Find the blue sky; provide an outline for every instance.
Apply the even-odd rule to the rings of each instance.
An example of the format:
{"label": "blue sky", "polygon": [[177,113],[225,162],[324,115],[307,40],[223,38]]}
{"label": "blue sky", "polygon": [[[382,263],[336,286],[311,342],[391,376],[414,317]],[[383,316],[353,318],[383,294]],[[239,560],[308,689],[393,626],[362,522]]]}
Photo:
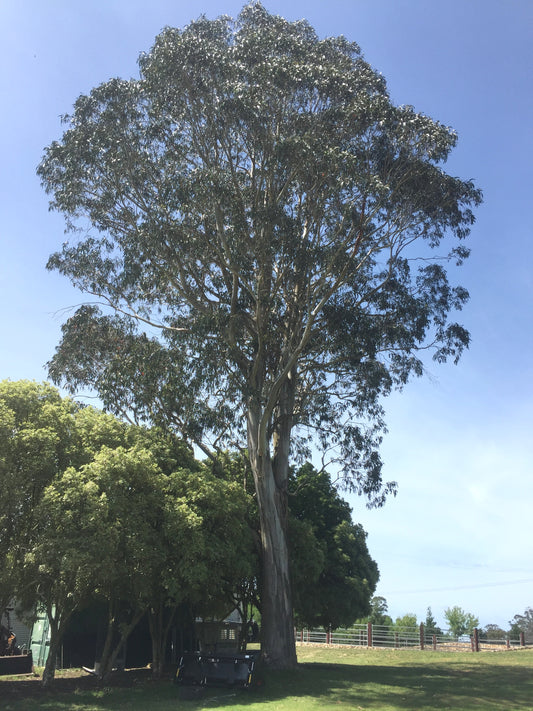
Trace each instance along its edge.
{"label": "blue sky", "polygon": [[[321,36],[342,34],[359,43],[367,60],[386,77],[393,101],[410,105],[459,131],[459,143],[447,165],[448,172],[475,180],[486,196],[469,241],[473,254],[458,276],[470,291],[471,299],[461,318],[472,334],[472,346],[457,367],[428,364],[428,376],[413,383],[386,403],[389,432],[382,449],[386,478],[399,482],[399,494],[381,510],[366,511],[363,500],[353,499],[354,517],[367,529],[369,546],[382,574],[377,593],[386,597],[392,617],[411,612],[423,619],[428,605],[442,624],[445,607],[458,605],[480,617],[480,624],[496,623],[503,626],[533,603],[532,469],[533,387],[533,312],[532,247],[533,3],[527,0],[311,0],[265,0],[266,9],[294,20],[306,17]],[[0,378],[43,380],[68,308],[82,301],[64,278],[45,270],[46,257],[64,241],[62,217],[48,212],[46,197],[34,172],[44,147],[61,135],[60,114],[68,113],[77,96],[112,76],[135,77],[137,55],[150,47],[156,34],[166,25],[182,26],[203,12],[209,17],[237,14],[243,4],[232,0],[91,0],[0,0],[0,34],[4,55],[0,89],[0,334]]]}

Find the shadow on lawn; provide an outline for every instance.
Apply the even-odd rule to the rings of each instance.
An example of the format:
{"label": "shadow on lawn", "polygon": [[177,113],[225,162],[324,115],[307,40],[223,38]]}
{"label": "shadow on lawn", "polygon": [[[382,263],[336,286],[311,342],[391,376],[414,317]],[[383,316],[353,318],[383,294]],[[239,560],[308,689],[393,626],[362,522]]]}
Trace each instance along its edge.
{"label": "shadow on lawn", "polygon": [[[400,709],[418,709],[469,708],[520,709],[533,709],[533,680],[530,668],[510,665],[485,665],[457,666],[444,663],[427,666],[366,666],[314,663],[302,663],[295,672],[286,672],[268,675],[264,689],[239,698],[239,705],[278,700],[290,696],[309,696],[355,709],[379,709],[385,704]],[[219,707],[225,707],[224,700],[220,699]]]}
{"label": "shadow on lawn", "polygon": [[[104,685],[95,677],[79,670],[68,670],[57,674],[50,688],[43,688],[39,677],[33,676],[0,678],[0,698],[4,700],[18,701],[22,699],[33,699],[37,700],[50,698],[57,694],[63,694],[75,692],[88,692],[101,690]],[[125,688],[138,687],[153,684],[151,677],[151,669],[136,669],[121,673],[114,674],[106,686],[117,688]]]}
{"label": "shadow on lawn", "polygon": [[279,702],[288,697],[312,697],[326,706],[338,704],[344,708],[378,710],[388,706],[397,709],[465,709],[532,710],[533,682],[530,666],[457,664],[443,662],[429,665],[397,666],[308,663],[301,663],[294,672],[266,672],[264,684],[254,690],[209,689],[195,698],[184,699],[177,687],[167,680],[151,681],[149,670],[133,670],[114,678],[103,697],[98,692],[99,687],[94,677],[58,678],[50,691],[44,691],[37,680],[15,681],[0,684],[0,696],[8,708],[52,708],[48,704],[56,700],[56,708],[67,709],[71,692],[77,693],[77,703],[81,709],[84,701],[90,702],[92,708],[113,708],[113,687],[124,701],[123,693],[132,694],[130,708],[173,709],[177,701],[181,709],[244,707],[248,705]]}

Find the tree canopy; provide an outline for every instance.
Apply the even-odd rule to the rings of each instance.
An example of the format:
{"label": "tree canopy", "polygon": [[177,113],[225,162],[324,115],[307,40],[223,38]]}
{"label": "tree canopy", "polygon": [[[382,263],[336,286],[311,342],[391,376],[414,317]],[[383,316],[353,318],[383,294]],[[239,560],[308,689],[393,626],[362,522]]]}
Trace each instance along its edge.
{"label": "tree canopy", "polygon": [[517,614],[509,622],[511,629],[511,634],[515,634],[517,635],[521,632],[523,632],[528,642],[533,640],[533,607],[527,607],[523,614]]}
{"label": "tree canopy", "polygon": [[[392,104],[383,77],[364,60],[358,46],[342,37],[320,39],[307,21],[287,22],[254,2],[243,8],[237,20],[201,18],[182,29],[166,28],[139,60],[139,79],[112,79],[78,98],[61,139],[48,146],[38,171],[55,209],[63,213],[74,236],[48,263],[102,305],[83,305],[64,326],[62,342],[50,364],[51,377],[73,390],[93,386],[109,410],[173,427],[208,453],[218,446],[247,446],[255,482],[261,523],[264,598],[263,655],[270,664],[286,667],[296,663],[286,540],[289,453],[308,455],[310,439],[327,460],[337,460],[350,486],[378,506],[395,485],[382,482],[378,448],[384,424],[380,397],[423,371],[418,349],[433,348],[436,360],[458,359],[470,336],[448,316],[468,299],[466,289],[448,283],[446,261],[460,262],[469,254],[463,244],[481,195],[472,183],[446,174],[441,166],[458,140],[453,130],[407,107]],[[448,236],[460,239],[456,246],[445,246]]]}
{"label": "tree canopy", "polygon": [[427,607],[426,616],[424,623],[425,634],[428,636],[434,636],[442,635],[442,630],[438,626],[436,620],[433,615],[431,607]]}
{"label": "tree canopy", "polygon": [[473,632],[474,628],[479,627],[479,619],[474,614],[466,612],[460,606],[454,606],[444,610],[444,616],[449,626],[450,631],[454,636],[459,637],[466,634],[471,635]]}
{"label": "tree canopy", "polygon": [[31,533],[35,526],[35,509],[46,486],[69,465],[76,454],[76,439],[71,426],[74,415],[78,408],[72,401],[61,398],[56,389],[49,385],[26,382],[0,381],[0,483],[2,494],[2,504],[0,512],[0,610],[4,610],[13,597],[15,585],[14,571],[32,545]]}
{"label": "tree canopy", "polygon": [[[186,444],[161,432],[124,424],[114,417],[64,398],[50,385],[25,382],[0,381],[0,486],[4,494],[0,523],[0,601],[2,611],[13,598],[30,617],[39,607],[47,614],[51,631],[50,646],[43,681],[47,685],[53,677],[57,650],[72,615],[94,600],[106,603],[108,610],[108,634],[101,661],[101,674],[110,670],[121,645],[142,616],[149,613],[155,674],[161,671],[168,631],[176,606],[185,602],[204,615],[231,611],[231,592],[254,565],[252,533],[246,520],[247,498],[240,484],[215,477],[195,459]],[[119,631],[119,646],[113,641]]]}
{"label": "tree canopy", "polygon": [[393,622],[391,617],[388,613],[388,604],[386,599],[381,596],[374,596],[370,601],[370,614],[361,620],[359,621],[369,622],[374,625],[383,626],[392,626]]}
{"label": "tree canopy", "polygon": [[[353,523],[350,506],[342,499],[326,471],[318,473],[312,465],[306,464],[291,476],[290,483],[289,508],[291,516],[291,534],[290,541],[295,614],[299,626],[331,628],[346,627],[371,611],[370,601],[379,579],[378,566],[369,554],[366,541],[366,534],[361,525]],[[301,526],[307,524],[310,528],[308,535],[301,535],[301,530],[294,526],[294,519]]]}

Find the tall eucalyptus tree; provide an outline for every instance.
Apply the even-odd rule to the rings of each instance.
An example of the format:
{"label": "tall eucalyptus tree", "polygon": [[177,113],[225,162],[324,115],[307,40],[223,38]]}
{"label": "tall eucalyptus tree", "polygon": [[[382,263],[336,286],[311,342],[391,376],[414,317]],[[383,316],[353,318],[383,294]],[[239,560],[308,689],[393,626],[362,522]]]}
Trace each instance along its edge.
{"label": "tall eucalyptus tree", "polygon": [[383,78],[364,61],[358,46],[342,37],[320,39],[306,21],[289,23],[255,2],[243,8],[237,20],[201,18],[182,29],[165,28],[149,52],[139,57],[140,78],[108,81],[77,99],[61,139],[48,146],[38,172],[55,208],[65,214],[73,236],[48,263],[115,313],[86,304],[65,324],[62,341],[49,367],[53,378],[74,390],[92,385],[108,408],[141,419],[167,423],[208,452],[219,446],[240,445],[248,448],[260,512],[262,543],[263,656],[270,665],[286,668],[296,663],[286,537],[289,455],[311,442],[340,461],[348,483],[378,506],[394,487],[382,481],[378,447],[383,424],[380,397],[422,371],[418,348],[433,346],[437,360],[457,359],[469,340],[467,331],[447,318],[468,299],[465,289],[449,285],[444,259],[461,262],[469,251],[461,244],[434,252],[446,238],[466,238],[481,194],[472,183],[446,174],[440,167],[457,141],[454,131],[406,106],[392,104]]}

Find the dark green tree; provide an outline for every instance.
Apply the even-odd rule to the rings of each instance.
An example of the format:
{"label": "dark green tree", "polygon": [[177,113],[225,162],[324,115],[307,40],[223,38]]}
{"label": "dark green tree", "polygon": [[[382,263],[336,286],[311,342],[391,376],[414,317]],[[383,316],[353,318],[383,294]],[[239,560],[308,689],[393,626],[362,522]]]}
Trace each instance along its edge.
{"label": "dark green tree", "polygon": [[495,624],[487,624],[480,632],[480,638],[484,640],[496,642],[496,641],[500,642],[507,639],[508,635],[499,625]]}
{"label": "dark green tree", "polygon": [[[318,472],[311,464],[306,464],[289,478],[289,508],[291,516],[299,526],[292,525],[291,532],[298,532],[297,536],[291,536],[291,555],[294,601],[297,624],[301,626],[335,628],[348,626],[370,611],[370,600],[379,579],[378,567],[368,552],[366,534],[361,526],[353,523],[349,504],[340,497],[327,472]],[[307,535],[302,525],[309,527]]]}
{"label": "dark green tree", "polygon": [[520,632],[523,632],[527,641],[529,642],[533,641],[533,608],[527,607],[523,614],[516,614],[509,623],[511,630],[511,634],[514,636],[519,636]]}
{"label": "dark green tree", "polygon": [[388,613],[388,605],[386,599],[381,596],[373,596],[370,601],[370,615],[360,619],[359,622],[369,622],[374,625],[391,627],[393,623],[392,619]]}
{"label": "dark green tree", "polygon": [[74,237],[48,262],[87,294],[116,312],[112,315],[85,305],[64,325],[62,341],[50,365],[50,376],[73,391],[91,385],[110,410],[171,427],[210,453],[217,447],[247,446],[255,483],[262,539],[262,652],[271,666],[288,667],[296,664],[287,536],[287,498],[290,450],[305,454],[308,436],[342,467],[346,482],[378,506],[395,485],[383,483],[378,448],[384,424],[380,397],[423,370],[417,349],[433,347],[436,360],[458,359],[469,339],[467,331],[448,317],[468,299],[466,289],[449,285],[445,260],[461,262],[469,251],[462,245],[445,249],[445,237],[466,238],[481,194],[471,182],[447,175],[441,167],[457,141],[454,131],[406,106],[392,104],[383,78],[364,61],[358,46],[342,37],[321,40],[306,21],[290,23],[254,3],[246,6],[237,19],[197,20],[183,29],[166,28],[139,61],[140,79],[114,79],[79,97],[61,139],[48,147],[38,171],[53,208],[65,214]]}
{"label": "dark green tree", "polygon": [[437,625],[436,619],[434,617],[432,612],[431,607],[427,607],[426,617],[424,621],[424,630],[426,635],[430,637],[434,635],[442,635],[442,631]]}

